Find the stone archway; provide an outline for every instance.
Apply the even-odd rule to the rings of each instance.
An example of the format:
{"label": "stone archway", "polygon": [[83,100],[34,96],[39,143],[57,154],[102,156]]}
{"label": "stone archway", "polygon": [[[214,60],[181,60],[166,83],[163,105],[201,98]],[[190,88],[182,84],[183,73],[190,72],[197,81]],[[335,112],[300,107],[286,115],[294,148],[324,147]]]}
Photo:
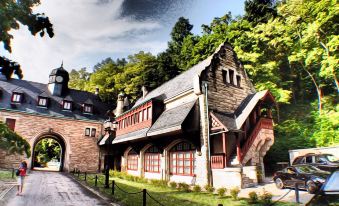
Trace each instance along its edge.
{"label": "stone archway", "polygon": [[33,143],[32,147],[31,164],[31,168],[33,171],[35,164],[34,166],[35,154],[35,150],[38,143],[45,139],[51,139],[55,140],[60,146],[61,148],[60,161],[60,165],[59,170],[61,173],[64,169],[65,165],[66,144],[66,143],[63,137],[58,134],[54,133],[45,133],[47,134],[42,134],[38,137],[37,137]]}

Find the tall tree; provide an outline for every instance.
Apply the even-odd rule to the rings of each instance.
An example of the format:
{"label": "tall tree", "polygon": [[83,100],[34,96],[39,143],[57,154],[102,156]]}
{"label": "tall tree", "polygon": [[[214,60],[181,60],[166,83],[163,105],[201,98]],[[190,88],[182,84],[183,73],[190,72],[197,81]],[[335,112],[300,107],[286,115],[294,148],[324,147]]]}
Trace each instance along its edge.
{"label": "tall tree", "polygon": [[245,13],[244,18],[255,25],[256,25],[260,23],[267,23],[268,20],[277,16],[276,4],[276,0],[246,0],[245,3]]}
{"label": "tall tree", "polygon": [[[39,33],[42,38],[45,35],[45,31],[49,36],[49,37],[53,37],[54,35],[52,24],[50,23],[49,18],[44,16],[44,14],[36,13],[36,14],[32,12],[32,8],[40,4],[40,0],[22,0],[18,1],[8,0],[2,0],[0,3],[0,42],[4,43],[4,47],[7,51],[11,52],[11,41],[14,37],[8,32],[12,29],[19,30],[19,22],[23,25],[27,26],[32,35]],[[23,77],[21,69],[18,63],[12,61],[4,57],[0,57],[0,72],[8,78],[10,78],[14,72],[19,78]]]}
{"label": "tall tree", "polygon": [[81,90],[85,90],[86,83],[89,79],[90,75],[90,73],[86,71],[86,68],[83,68],[79,70],[72,69],[69,75],[70,76],[70,80],[68,84],[69,87],[73,89]]}

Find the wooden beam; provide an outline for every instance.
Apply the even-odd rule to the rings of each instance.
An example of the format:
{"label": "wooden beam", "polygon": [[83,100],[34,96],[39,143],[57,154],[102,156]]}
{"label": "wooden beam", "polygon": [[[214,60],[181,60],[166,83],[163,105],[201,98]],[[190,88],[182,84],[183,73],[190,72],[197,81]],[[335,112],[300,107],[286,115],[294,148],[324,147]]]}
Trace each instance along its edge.
{"label": "wooden beam", "polygon": [[226,133],[222,133],[222,139],[223,147],[223,151],[225,155],[225,160],[224,160],[225,162],[224,167],[227,167],[228,160],[227,155],[227,142]]}

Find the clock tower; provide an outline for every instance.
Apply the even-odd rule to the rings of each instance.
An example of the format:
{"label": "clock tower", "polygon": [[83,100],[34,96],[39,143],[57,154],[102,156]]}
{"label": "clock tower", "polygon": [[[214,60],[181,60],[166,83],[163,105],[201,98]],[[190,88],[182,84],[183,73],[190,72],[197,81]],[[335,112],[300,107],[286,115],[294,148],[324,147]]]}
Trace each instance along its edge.
{"label": "clock tower", "polygon": [[51,94],[57,96],[61,96],[67,92],[68,88],[69,77],[69,73],[63,68],[63,63],[60,68],[53,69],[49,76],[48,90],[49,90]]}

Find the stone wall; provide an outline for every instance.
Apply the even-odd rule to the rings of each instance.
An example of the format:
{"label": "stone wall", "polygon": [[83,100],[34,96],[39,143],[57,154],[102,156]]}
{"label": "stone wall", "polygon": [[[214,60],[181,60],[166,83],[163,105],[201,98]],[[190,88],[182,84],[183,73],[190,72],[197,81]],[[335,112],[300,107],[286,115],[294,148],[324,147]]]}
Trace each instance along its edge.
{"label": "stone wall", "polygon": [[[219,62],[212,64],[205,74],[203,78],[209,82],[208,94],[209,108],[211,110],[223,112],[233,113],[244,99],[251,93],[255,92],[254,88],[243,67],[237,59],[236,55],[232,48],[228,46],[225,46],[223,51],[219,52],[219,57],[215,61]],[[230,70],[234,71],[233,81],[232,85],[230,80],[229,75]],[[241,77],[240,78],[240,86],[237,86],[237,76]],[[223,76],[227,76],[225,80]]]}
{"label": "stone wall", "polygon": [[[76,168],[80,169],[82,171],[91,171],[93,172],[98,170],[99,158],[99,149],[97,145],[97,142],[102,130],[102,125],[100,122],[84,121],[62,118],[58,118],[47,116],[40,116],[16,112],[0,111],[0,118],[4,123],[7,117],[8,118],[16,119],[15,128],[15,132],[25,138],[30,143],[32,150],[34,145],[42,137],[50,135],[58,135],[64,142],[66,147],[64,165],[64,170],[67,171]],[[0,167],[9,167],[17,164],[18,160],[23,158],[15,155],[11,156],[5,155],[3,151],[0,154]],[[96,128],[96,133],[95,137],[85,136],[85,128]],[[29,167],[31,167],[31,157],[26,158]]]}

